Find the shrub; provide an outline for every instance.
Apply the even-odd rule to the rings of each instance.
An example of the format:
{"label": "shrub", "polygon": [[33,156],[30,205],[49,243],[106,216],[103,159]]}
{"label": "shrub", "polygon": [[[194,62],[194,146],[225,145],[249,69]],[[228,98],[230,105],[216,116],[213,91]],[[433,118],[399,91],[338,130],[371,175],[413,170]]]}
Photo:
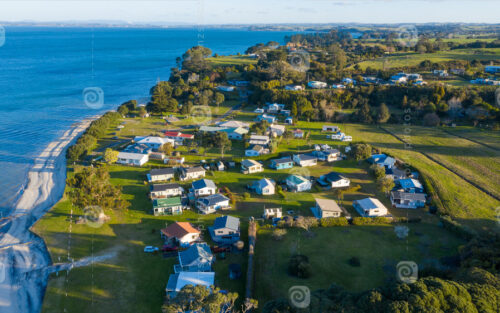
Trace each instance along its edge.
{"label": "shrub", "polygon": [[332,217],[327,217],[329,218],[321,218],[320,223],[321,227],[327,227],[342,226],[346,226],[349,224],[347,219],[344,217],[340,217],[336,218]]}
{"label": "shrub", "polygon": [[352,224],[355,225],[366,225],[381,224],[385,224],[390,223],[391,220],[389,218],[383,217],[373,217],[375,218],[367,217],[354,217],[352,220]]}
{"label": "shrub", "polygon": [[385,168],[376,164],[372,164],[370,167],[370,170],[373,175],[377,180],[385,176]]}
{"label": "shrub", "polygon": [[348,261],[349,265],[350,265],[354,267],[359,267],[361,266],[360,259],[357,257],[351,257]]}
{"label": "shrub", "polygon": [[286,229],[282,229],[278,228],[274,230],[272,235],[273,239],[278,240],[282,240],[285,235],[287,234],[287,230]]}
{"label": "shrub", "polygon": [[312,273],[312,268],[309,262],[308,256],[296,254],[291,257],[289,261],[288,269],[288,273],[293,276],[295,276],[301,278],[307,278],[311,277]]}
{"label": "shrub", "polygon": [[246,200],[250,198],[251,197],[250,193],[246,192],[243,193],[243,198]]}

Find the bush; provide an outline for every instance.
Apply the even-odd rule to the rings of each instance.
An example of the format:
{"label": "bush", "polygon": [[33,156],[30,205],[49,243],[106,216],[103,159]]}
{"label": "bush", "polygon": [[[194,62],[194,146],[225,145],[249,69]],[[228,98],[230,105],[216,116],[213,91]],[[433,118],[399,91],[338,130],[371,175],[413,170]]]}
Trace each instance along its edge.
{"label": "bush", "polygon": [[293,276],[295,276],[301,278],[307,278],[311,277],[312,273],[312,268],[309,262],[308,256],[296,254],[291,257],[289,261],[288,269],[288,273]]}
{"label": "bush", "polygon": [[339,217],[337,218],[333,217],[330,217],[326,218],[321,218],[320,221],[320,226],[323,227],[345,226],[349,225],[348,220],[344,217]]}
{"label": "bush", "polygon": [[385,168],[376,164],[372,164],[370,167],[370,170],[373,175],[377,180],[385,176]]}
{"label": "bush", "polygon": [[354,217],[352,220],[352,224],[355,225],[365,225],[382,224],[386,224],[391,222],[390,218],[384,217],[373,217],[375,218],[367,217]]}
{"label": "bush", "polygon": [[281,229],[279,228],[274,230],[272,235],[273,239],[278,240],[282,240],[285,235],[287,234],[287,230],[285,229]]}
{"label": "bush", "polygon": [[351,257],[348,261],[349,265],[350,265],[354,267],[359,267],[361,266],[360,259],[357,257]]}
{"label": "bush", "polygon": [[250,193],[246,192],[243,193],[243,198],[246,200],[250,198],[251,197]]}

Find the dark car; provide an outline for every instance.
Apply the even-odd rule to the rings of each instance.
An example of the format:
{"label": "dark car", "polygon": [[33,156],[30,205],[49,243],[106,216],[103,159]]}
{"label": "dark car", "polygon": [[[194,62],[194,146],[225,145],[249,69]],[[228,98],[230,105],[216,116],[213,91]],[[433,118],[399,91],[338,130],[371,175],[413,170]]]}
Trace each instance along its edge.
{"label": "dark car", "polygon": [[162,251],[165,252],[173,252],[178,250],[178,247],[177,246],[165,245],[162,247]]}

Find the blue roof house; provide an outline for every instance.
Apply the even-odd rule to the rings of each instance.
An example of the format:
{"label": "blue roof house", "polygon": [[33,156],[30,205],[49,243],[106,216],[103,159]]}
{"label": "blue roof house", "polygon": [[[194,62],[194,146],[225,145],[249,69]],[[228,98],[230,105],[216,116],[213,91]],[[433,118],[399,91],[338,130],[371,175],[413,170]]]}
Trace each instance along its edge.
{"label": "blue roof house", "polygon": [[292,168],[294,166],[294,162],[291,157],[282,157],[284,158],[275,159],[271,160],[271,162],[270,167],[277,170],[286,169]]}
{"label": "blue roof house", "polygon": [[213,241],[219,244],[231,244],[240,240],[240,219],[232,216],[222,216],[215,219],[213,226],[208,228],[210,235]]}
{"label": "blue roof house", "polygon": [[423,186],[418,180],[410,178],[406,178],[408,179],[401,179],[397,181],[397,186],[400,186],[405,192],[410,193],[423,193],[424,191]]}
{"label": "blue roof house", "polygon": [[296,175],[291,175],[286,178],[286,184],[291,191],[296,192],[300,192],[310,190],[312,186],[312,184],[310,180],[302,176]]}
{"label": "blue roof house", "polygon": [[376,164],[380,166],[384,166],[386,169],[391,168],[395,165],[396,162],[394,158],[391,157],[384,154],[374,154],[368,158],[367,161],[372,164]]}
{"label": "blue roof house", "polygon": [[192,245],[186,250],[178,252],[178,256],[179,264],[174,266],[174,273],[185,272],[210,272],[212,268],[212,265],[215,259],[213,255],[209,246],[205,243],[197,243]]}
{"label": "blue roof house", "polygon": [[272,115],[262,114],[263,115],[259,115],[256,120],[259,122],[263,120],[265,120],[269,123],[271,124],[275,122],[276,121],[276,117]]}

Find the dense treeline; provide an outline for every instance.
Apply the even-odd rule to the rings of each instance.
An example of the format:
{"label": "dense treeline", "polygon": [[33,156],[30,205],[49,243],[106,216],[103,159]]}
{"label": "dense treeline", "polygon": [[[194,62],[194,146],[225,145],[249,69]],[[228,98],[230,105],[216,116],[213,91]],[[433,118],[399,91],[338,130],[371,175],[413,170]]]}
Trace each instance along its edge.
{"label": "dense treeline", "polygon": [[106,130],[113,124],[117,122],[120,117],[120,114],[116,112],[106,112],[103,116],[96,120],[92,122],[88,128],[81,137],[77,140],[75,144],[70,147],[67,151],[67,158],[71,161],[76,161],[89,154],[96,147],[97,143],[97,139],[105,134]]}

